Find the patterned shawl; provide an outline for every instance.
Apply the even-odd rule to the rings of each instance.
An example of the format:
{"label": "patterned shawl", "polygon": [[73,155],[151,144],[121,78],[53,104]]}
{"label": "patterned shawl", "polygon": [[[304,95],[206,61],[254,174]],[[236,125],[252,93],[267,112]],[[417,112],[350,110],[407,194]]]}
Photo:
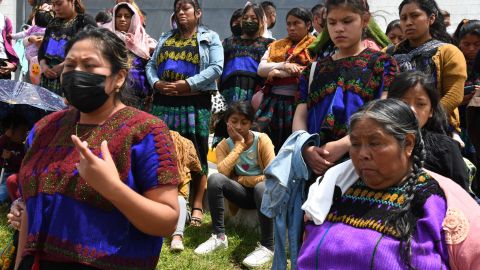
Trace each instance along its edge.
{"label": "patterned shawl", "polygon": [[274,42],[270,45],[270,50],[268,62],[295,62],[300,64],[305,65],[313,61],[308,50],[308,48],[313,41],[315,41],[315,37],[309,33],[300,41],[296,45],[294,49],[292,54],[288,54],[289,49],[295,44],[291,41],[288,37]]}

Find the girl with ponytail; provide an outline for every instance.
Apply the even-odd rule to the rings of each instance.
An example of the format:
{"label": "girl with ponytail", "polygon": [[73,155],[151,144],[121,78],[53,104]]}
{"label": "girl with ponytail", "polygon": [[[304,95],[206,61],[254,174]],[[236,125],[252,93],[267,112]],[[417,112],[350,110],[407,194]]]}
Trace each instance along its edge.
{"label": "girl with ponytail", "polygon": [[[478,236],[473,236],[477,230],[476,222],[480,220],[479,208],[466,192],[450,180],[423,169],[425,154],[424,144],[417,117],[407,104],[397,99],[373,100],[351,116],[349,133],[351,143],[350,154],[351,160],[338,166],[350,166],[334,176],[334,190],[341,186],[340,192],[335,191],[333,203],[314,206],[306,213],[312,213],[313,221],[308,221],[305,228],[305,239],[300,252],[298,263],[298,269],[375,269],[388,267],[388,269],[476,269],[480,262],[477,258]],[[318,212],[328,206],[323,220],[318,219]],[[307,202],[313,197],[319,197],[319,192],[309,192]],[[332,182],[330,174],[322,179],[321,183]],[[453,197],[462,198],[463,203],[453,202]],[[459,251],[460,243],[468,250]],[[343,173],[351,168],[352,174]],[[471,216],[467,209],[475,211]],[[468,226],[476,227],[473,231]]]}

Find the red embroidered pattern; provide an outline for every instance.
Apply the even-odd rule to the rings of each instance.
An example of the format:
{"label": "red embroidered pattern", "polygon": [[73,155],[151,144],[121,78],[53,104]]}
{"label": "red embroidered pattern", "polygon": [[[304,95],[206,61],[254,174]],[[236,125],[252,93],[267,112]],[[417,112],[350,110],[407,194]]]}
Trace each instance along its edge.
{"label": "red embroidered pattern", "polygon": [[[25,199],[40,193],[52,194],[59,193],[94,205],[101,208],[111,209],[112,205],[86,183],[79,175],[75,165],[79,160],[79,154],[74,148],[70,136],[76,132],[75,124],[78,120],[78,111],[72,109],[51,114],[40,121],[35,128],[35,135],[31,147],[25,156],[19,176]],[[130,107],[126,107],[116,113],[101,126],[82,126],[78,130],[78,135],[86,134],[85,140],[94,154],[100,156],[100,144],[104,139],[108,142],[109,148],[122,180],[126,181],[131,165],[131,146],[143,140],[149,133],[154,136],[156,150],[159,156],[158,185],[179,184],[179,177],[175,149],[167,127],[162,121],[155,117],[146,113]]]}

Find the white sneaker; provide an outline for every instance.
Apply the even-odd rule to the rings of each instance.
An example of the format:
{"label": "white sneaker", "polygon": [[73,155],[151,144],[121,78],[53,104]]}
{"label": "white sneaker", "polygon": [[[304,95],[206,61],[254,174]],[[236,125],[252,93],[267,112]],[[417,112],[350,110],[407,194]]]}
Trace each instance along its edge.
{"label": "white sneaker", "polygon": [[246,266],[249,267],[259,267],[273,259],[274,254],[275,253],[260,244],[258,244],[257,248],[252,252],[244,259],[242,263]]}
{"label": "white sneaker", "polygon": [[201,255],[207,254],[212,252],[221,248],[225,249],[228,248],[228,242],[226,234],[224,240],[217,238],[217,235],[212,234],[212,235],[208,240],[197,247],[194,251],[194,253]]}

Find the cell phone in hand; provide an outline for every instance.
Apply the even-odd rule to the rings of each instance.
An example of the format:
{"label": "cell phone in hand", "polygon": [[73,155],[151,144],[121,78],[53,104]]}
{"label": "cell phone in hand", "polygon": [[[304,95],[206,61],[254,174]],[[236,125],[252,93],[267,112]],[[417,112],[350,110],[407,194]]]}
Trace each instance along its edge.
{"label": "cell phone in hand", "polygon": [[475,87],[475,85],[468,85],[470,86],[465,86],[464,89],[464,95],[468,95],[472,93],[474,91]]}

